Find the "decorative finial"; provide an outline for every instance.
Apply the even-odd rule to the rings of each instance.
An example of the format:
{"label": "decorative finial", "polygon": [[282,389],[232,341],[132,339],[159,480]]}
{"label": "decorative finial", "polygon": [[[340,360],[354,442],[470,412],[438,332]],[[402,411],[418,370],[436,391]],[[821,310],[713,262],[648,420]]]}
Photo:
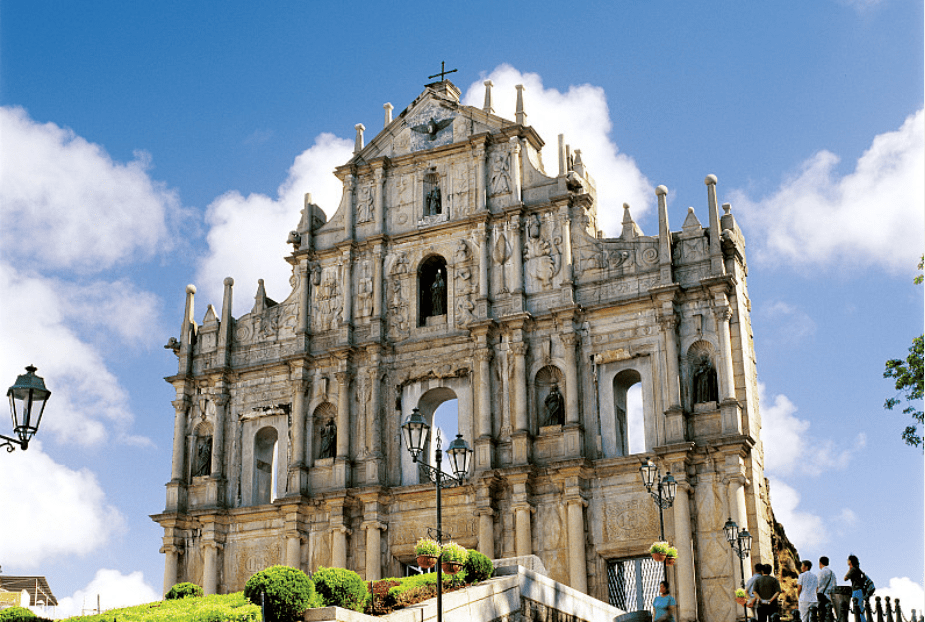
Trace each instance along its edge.
{"label": "decorative finial", "polygon": [[384,127],[388,126],[392,121],[392,113],[394,106],[388,102],[383,105],[384,111]]}
{"label": "decorative finial", "polygon": [[712,174],[710,174],[706,176],[705,181],[705,185],[716,185],[718,182],[716,175]]}
{"label": "decorative finial", "polygon": [[667,187],[663,185],[659,185],[656,189],[656,194],[660,196],[664,196],[667,195],[668,191]]}
{"label": "decorative finial", "polygon": [[487,80],[483,83],[485,87],[485,93],[483,111],[492,115],[494,112],[492,104],[492,99],[491,88],[493,87],[493,83],[491,80]]}
{"label": "decorative finial", "polygon": [[364,148],[364,142],[363,133],[366,127],[361,123],[355,124],[356,136],[354,153],[358,153],[360,151]]}
{"label": "decorative finial", "polygon": [[524,109],[523,92],[525,88],[523,84],[516,85],[517,93],[515,116],[515,122],[520,125],[525,125],[526,115]]}

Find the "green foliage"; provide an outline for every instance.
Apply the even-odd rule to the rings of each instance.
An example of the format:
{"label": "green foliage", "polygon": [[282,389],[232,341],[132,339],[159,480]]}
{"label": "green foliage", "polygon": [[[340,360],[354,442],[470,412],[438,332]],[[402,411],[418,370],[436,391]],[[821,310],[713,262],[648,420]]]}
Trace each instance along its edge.
{"label": "green foliage", "polygon": [[[400,585],[389,589],[385,602],[386,606],[398,608],[407,606],[436,595],[437,572],[415,575],[399,579]],[[454,579],[448,575],[443,575],[443,583],[445,587],[451,585]],[[456,575],[456,579],[460,580],[465,572]]]}
{"label": "green foliage", "polygon": [[468,578],[473,584],[491,578],[494,568],[491,559],[475,550],[469,550],[468,557],[465,563],[464,569]]}
{"label": "green foliage", "polygon": [[204,592],[202,587],[193,583],[187,582],[174,584],[165,596],[165,599],[170,600],[191,597],[202,597]]}
{"label": "green foliage", "polygon": [[339,568],[329,568],[321,567],[312,576],[317,591],[326,606],[336,606],[357,611],[362,611],[369,596],[367,585],[355,571]]}
{"label": "green foliage", "polygon": [[[895,388],[902,396],[885,399],[884,409],[892,410],[905,399],[907,406],[902,412],[912,417],[914,421],[912,425],[908,425],[902,433],[902,437],[909,446],[920,446],[924,443],[917,427],[925,422],[925,416],[922,409],[923,389],[923,375],[925,368],[923,360],[923,335],[914,338],[908,354],[905,360],[899,359],[891,359],[885,362],[884,378],[892,378],[895,382]],[[918,264],[919,271],[923,270],[925,263],[925,256]],[[915,284],[922,284],[923,277],[921,274],[915,278]]]}
{"label": "green foliage", "polygon": [[23,607],[15,606],[0,610],[0,622],[18,622],[22,620],[28,620],[35,619],[37,616],[30,610]]}
{"label": "green foliage", "polygon": [[442,561],[445,563],[452,563],[465,564],[469,553],[464,547],[454,542],[450,542],[442,547]]}
{"label": "green foliage", "polygon": [[676,547],[670,546],[669,546],[667,551],[665,553],[667,557],[676,558],[677,558],[678,554],[678,550]]}
{"label": "green foliage", "polygon": [[89,616],[77,616],[67,619],[76,622],[113,622],[114,619],[122,622],[260,622],[261,614],[259,606],[252,604],[241,592],[225,595],[212,595],[201,598],[188,598],[160,601],[126,608],[110,610],[100,614]]}
{"label": "green foliage", "polygon": [[735,597],[738,598],[747,598],[747,595],[745,590],[741,588],[737,588],[735,591]]}
{"label": "green foliage", "polygon": [[440,545],[435,540],[428,538],[422,538],[418,540],[415,549],[415,555],[439,556],[441,549]]}
{"label": "green foliage", "polygon": [[259,606],[261,602],[261,595],[265,593],[266,602],[267,622],[294,622],[302,619],[303,612],[310,607],[315,593],[315,584],[300,570],[288,566],[276,565],[265,569],[253,575],[245,585],[244,594],[250,601]]}
{"label": "green foliage", "polygon": [[671,548],[667,542],[659,541],[655,541],[651,546],[649,550],[650,554],[660,554],[667,555],[670,548]]}

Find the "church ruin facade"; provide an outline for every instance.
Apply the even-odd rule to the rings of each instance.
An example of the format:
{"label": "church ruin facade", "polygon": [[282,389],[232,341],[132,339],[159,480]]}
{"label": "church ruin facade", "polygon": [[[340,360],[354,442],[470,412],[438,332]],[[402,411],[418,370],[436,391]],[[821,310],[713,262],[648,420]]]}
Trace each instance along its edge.
{"label": "church ruin facade", "polygon": [[[467,484],[443,492],[443,525],[457,542],[493,558],[538,555],[553,579],[629,609],[626,585],[649,586],[660,573],[646,553],[659,534],[659,512],[640,481],[639,466],[649,458],[678,481],[677,499],[664,514],[666,538],[680,550],[677,564],[667,570],[682,620],[735,620],[739,565],[722,532],[729,517],[754,535],[751,562],[771,562],[770,506],[763,472],[758,396],[743,238],[728,205],[718,206],[715,176],[706,177],[706,226],[691,207],[679,231],[670,230],[665,186],[657,187],[658,233],[644,236],[625,205],[621,236],[606,238],[598,225],[599,206],[594,180],[560,135],[553,152],[555,172],[543,163],[543,140],[527,122],[521,86],[514,121],[494,115],[489,81],[483,109],[460,104],[458,88],[446,80],[432,84],[395,119],[387,103],[384,129],[366,144],[359,124],[354,156],[334,172],[343,183],[342,202],[329,220],[307,194],[301,221],[289,236],[292,292],[283,302],[271,301],[260,283],[253,309],[235,318],[232,311],[233,281],[226,278],[220,315],[210,304],[200,324],[194,320],[194,287],[188,287],[181,334],[169,344],[180,359],[178,373],[167,379],[176,389],[173,458],[165,510],[152,518],[164,528],[165,590],[178,581],[199,582],[209,594],[237,591],[258,570],[278,562],[310,571],[322,565],[351,568],[368,580],[404,574],[414,562],[414,543],[435,525],[435,491],[403,446],[399,426],[416,408],[432,424],[438,406],[455,399],[459,431],[475,450]],[[425,459],[432,461],[437,439],[432,439]],[[630,404],[641,396],[641,414]]]}

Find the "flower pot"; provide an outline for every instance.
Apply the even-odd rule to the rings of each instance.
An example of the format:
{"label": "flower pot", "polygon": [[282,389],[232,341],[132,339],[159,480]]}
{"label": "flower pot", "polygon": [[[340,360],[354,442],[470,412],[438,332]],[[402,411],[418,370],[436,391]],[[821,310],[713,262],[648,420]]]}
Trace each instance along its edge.
{"label": "flower pot", "polygon": [[432,567],[436,564],[437,557],[429,555],[418,555],[416,559],[418,566],[423,569],[428,569]]}
{"label": "flower pot", "polygon": [[463,564],[458,563],[454,562],[442,562],[442,568],[443,572],[449,574],[455,574],[459,572],[462,568]]}
{"label": "flower pot", "polygon": [[742,605],[744,606],[747,602],[747,598],[745,597],[736,597],[735,600],[737,604]]}
{"label": "flower pot", "polygon": [[661,562],[665,560],[666,559],[666,555],[662,553],[654,552],[652,552],[651,555],[653,559],[657,562]]}
{"label": "flower pot", "polygon": [[678,558],[674,557],[670,557],[670,556],[665,558],[665,562],[667,566],[674,566]]}

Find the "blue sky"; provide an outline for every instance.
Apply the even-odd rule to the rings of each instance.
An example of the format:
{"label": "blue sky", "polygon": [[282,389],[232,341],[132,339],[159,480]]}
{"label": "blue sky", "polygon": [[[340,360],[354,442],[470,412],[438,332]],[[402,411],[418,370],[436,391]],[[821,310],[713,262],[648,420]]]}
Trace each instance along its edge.
{"label": "blue sky", "polygon": [[236,316],[246,311],[260,277],[276,300],[286,296],[285,235],[297,224],[300,193],[311,192],[330,216],[335,206],[336,181],[329,172],[351,153],[355,123],[365,123],[368,141],[381,128],[385,101],[400,111],[417,96],[444,59],[468,103],[481,104],[483,79],[495,80],[495,110],[513,119],[513,84],[524,83],[528,118],[550,146],[562,130],[602,188],[600,212],[608,234],[618,233],[622,202],[629,202],[644,233],[655,234],[654,186],[668,186],[671,227],[678,230],[690,205],[706,220],[705,175],[714,173],[746,236],[767,464],[775,513],[804,557],[830,556],[838,576],[852,551],[880,586],[923,608],[923,456],[899,440],[907,418],[881,409],[893,389],[882,377],[884,359],[902,356],[922,328],[923,288],[911,284],[923,245],[923,3],[894,0],[817,0],[802,3],[562,2],[438,4],[434,3],[46,2],[3,0],[0,11],[0,377],[10,383],[26,364],[35,364],[53,392],[41,433],[29,452],[0,455],[0,565],[4,574],[42,574],[71,611],[101,592],[104,606],[158,597],[163,575],[159,528],[147,516],[163,510],[173,430],[172,388],[161,379],[175,372],[176,359],[161,346],[179,331],[185,284],[196,283],[198,320],[209,303],[219,306],[221,282],[229,274],[236,278]]}

